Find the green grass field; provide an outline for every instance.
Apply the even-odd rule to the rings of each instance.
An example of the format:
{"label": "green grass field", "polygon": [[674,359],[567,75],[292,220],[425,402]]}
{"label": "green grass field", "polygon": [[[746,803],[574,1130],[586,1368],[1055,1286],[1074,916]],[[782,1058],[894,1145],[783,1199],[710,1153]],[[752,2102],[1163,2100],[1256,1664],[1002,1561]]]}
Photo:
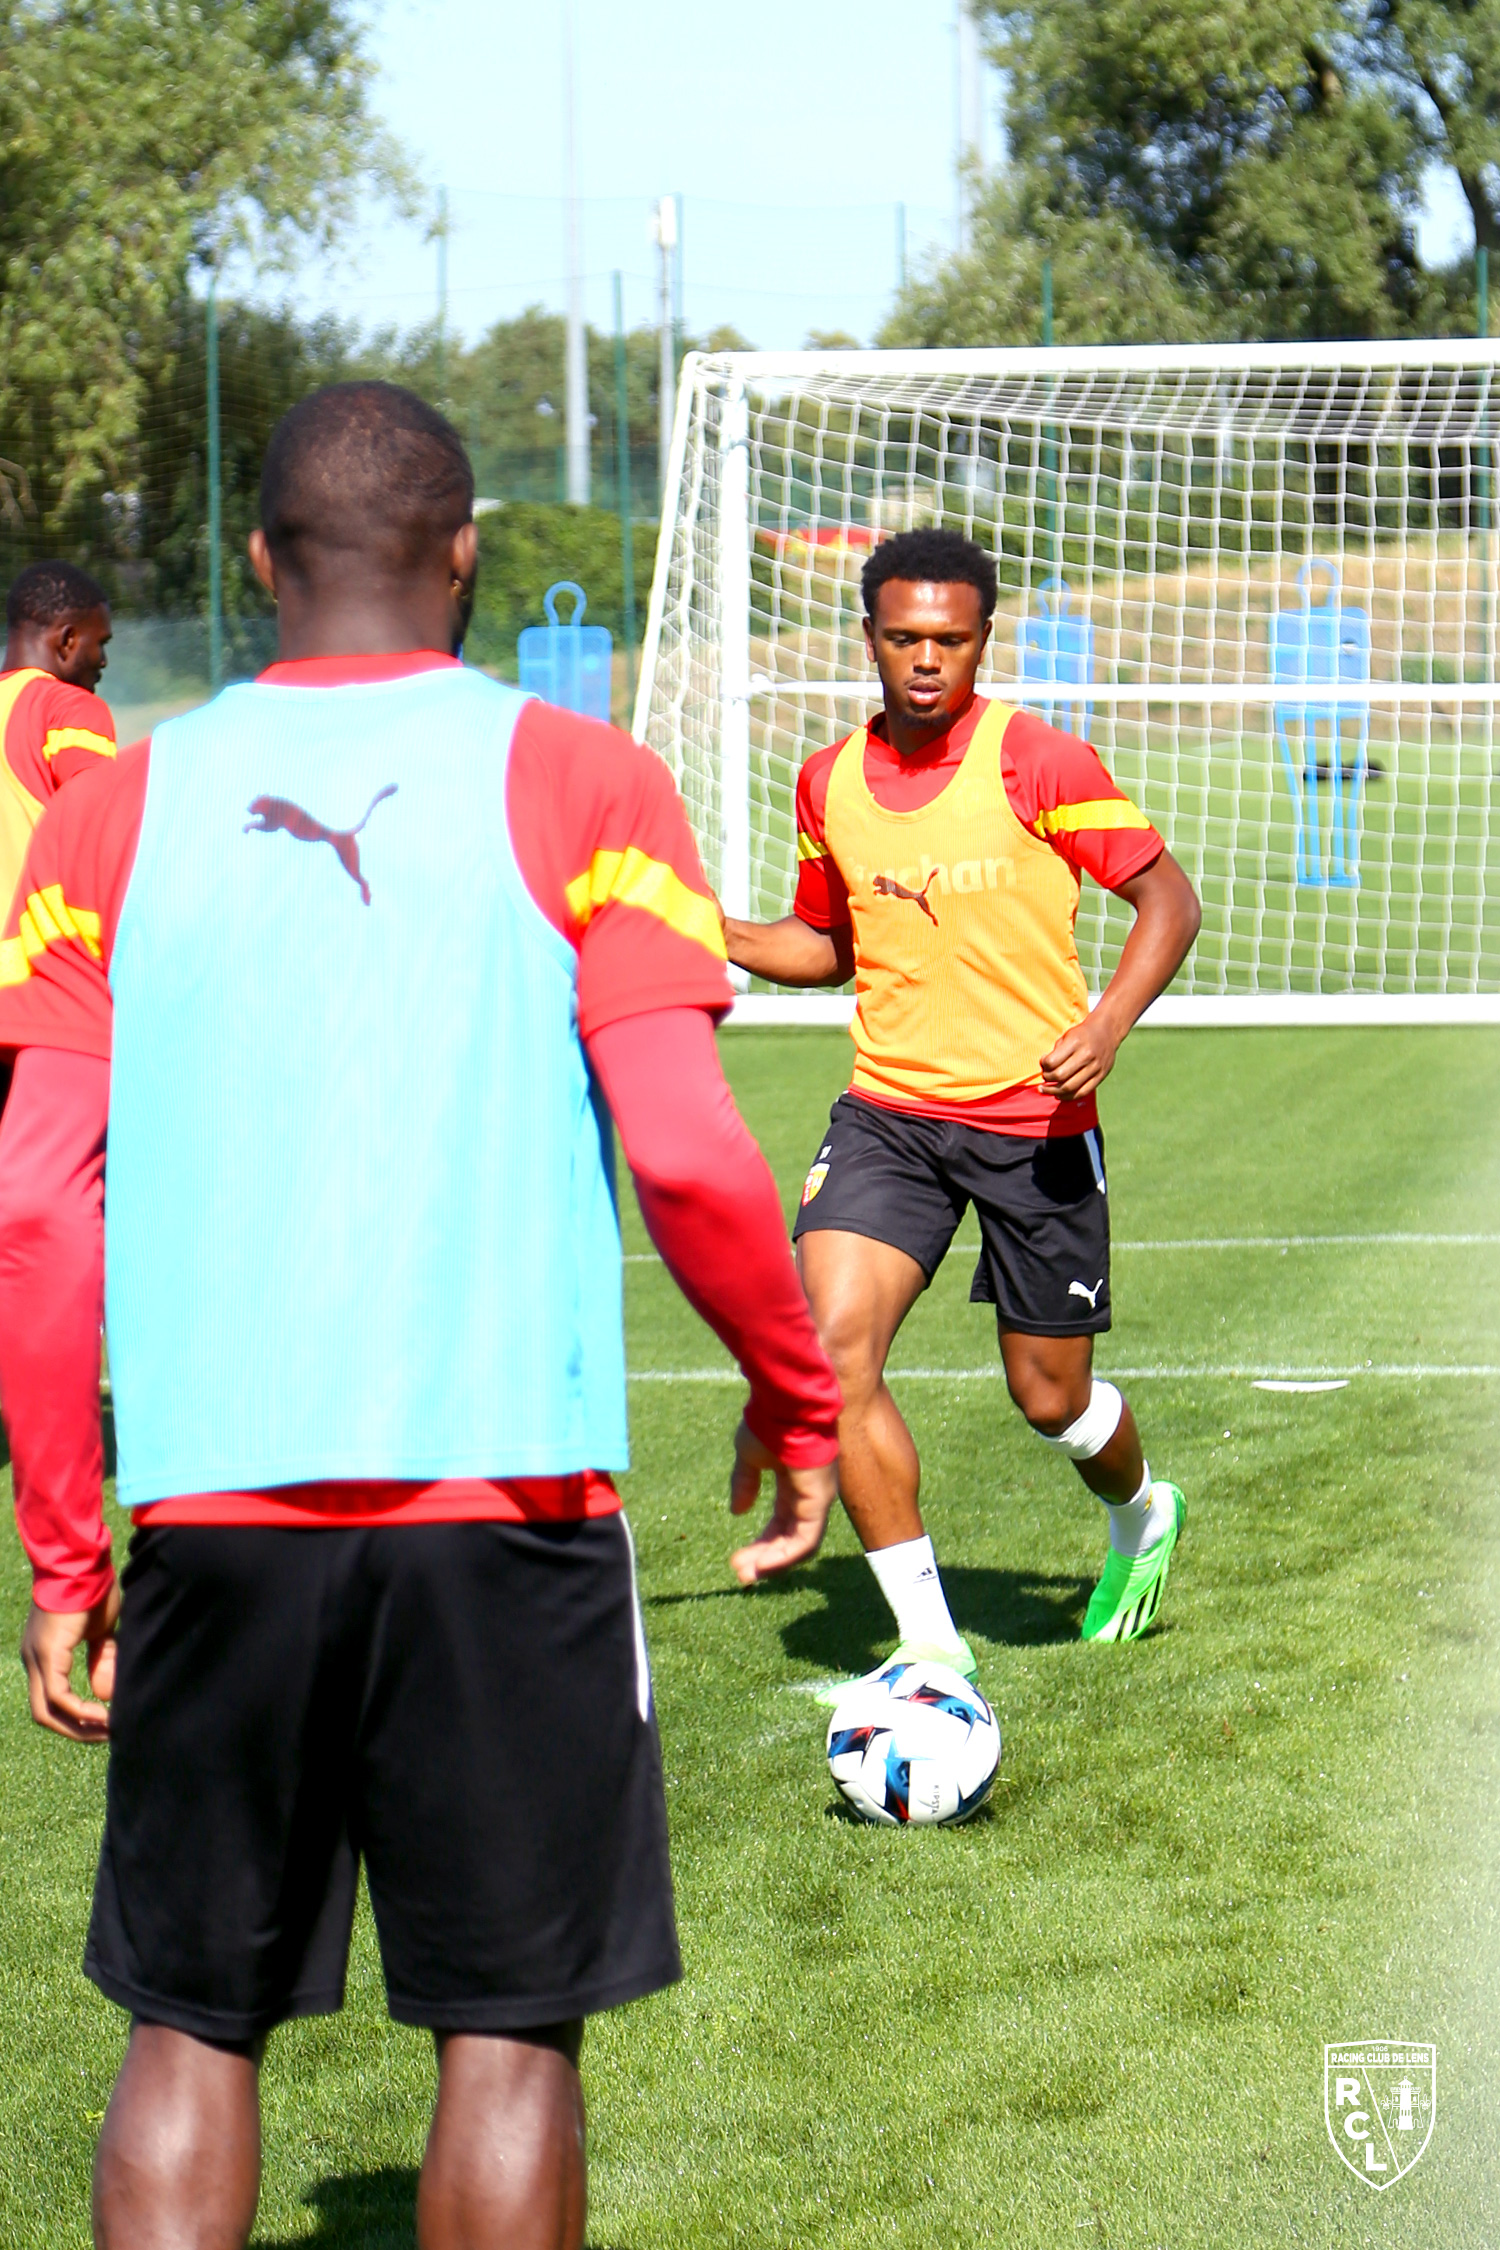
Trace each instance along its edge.
{"label": "green grass field", "polygon": [[[1106,1095],[1118,1324],[1099,1360],[1128,1384],[1155,1469],[1183,1483],[1191,1515],[1158,1632],[1124,1651],[1081,1646],[1076,1627],[1105,1548],[1100,1510],[1008,1408],[985,1315],[966,1304],[970,1260],[955,1252],[897,1346],[898,1389],[925,1456],[925,1501],[952,1600],[1006,1734],[991,1805],[966,1829],[892,1833],[841,1818],[805,1683],[871,1661],[889,1640],[881,1603],[842,1521],[816,1564],[786,1584],[744,1595],[729,1583],[723,1485],[737,1391],[629,1217],[627,1295],[633,1369],[703,1378],[634,1384],[635,1471],[628,1482],[665,1749],[687,1978],[674,1992],[594,2025],[587,2044],[594,2250],[1081,2244],[1114,2250],[1262,2250],[1270,2244],[1485,2250],[1500,2242],[1494,2026],[1499,2019],[1496,1402],[1500,1402],[1500,1031],[1140,1033]],[[78,1972],[102,1802],[103,1760],[32,1730],[17,1667],[0,1674],[0,2245],[68,2250],[87,2241],[87,2173],[124,2026]],[[371,1930],[362,1915],[344,2016],[277,2035],[266,2068],[267,2166],[257,2244],[407,2245],[433,2072],[423,2040],[386,2022]],[[1437,2126],[1418,2168],[1378,2197],[1339,2164],[1323,2128],[1323,2043],[1376,2036],[1437,2041]],[[791,1203],[849,1052],[842,1034],[727,1033],[726,1063]],[[13,1648],[26,1588],[14,1531],[4,1535],[0,1642]],[[1325,1394],[1267,1393],[1251,1383],[1275,1372],[1362,1371]]]}

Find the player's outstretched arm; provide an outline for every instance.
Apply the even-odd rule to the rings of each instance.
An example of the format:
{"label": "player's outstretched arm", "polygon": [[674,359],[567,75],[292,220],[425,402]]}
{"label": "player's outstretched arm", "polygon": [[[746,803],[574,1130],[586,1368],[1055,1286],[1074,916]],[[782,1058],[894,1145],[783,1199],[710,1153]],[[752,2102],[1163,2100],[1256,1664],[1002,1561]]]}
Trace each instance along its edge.
{"label": "player's outstretched arm", "polygon": [[1136,918],[1124,944],[1116,973],[1085,1021],[1070,1028],[1041,1060],[1044,1087],[1063,1099],[1078,1100],[1094,1092],[1111,1070],[1120,1044],[1146,1007],[1166,988],[1192,946],[1201,924],[1201,907],[1187,875],[1165,849],[1148,867],[1113,887],[1134,909]]}
{"label": "player's outstretched arm", "polygon": [[722,916],[726,948],[730,962],[751,974],[781,985],[796,988],[842,985],[853,976],[852,931],[847,923],[825,932],[814,928],[794,914],[768,925]]}
{"label": "player's outstretched arm", "polygon": [[816,1334],[793,1264],[774,1180],[734,1104],[718,1063],[712,1016],[707,1009],[683,1007],[624,1017],[590,1035],[587,1048],[613,1114],[650,1234],[679,1287],[737,1360],[751,1387],[736,1445],[730,1508],[739,1515],[753,1507],[767,1472],[776,1478],[775,1510],[762,1535],[733,1558],[742,1583],[788,1568],[817,1552],[834,1498],[840,1390]]}

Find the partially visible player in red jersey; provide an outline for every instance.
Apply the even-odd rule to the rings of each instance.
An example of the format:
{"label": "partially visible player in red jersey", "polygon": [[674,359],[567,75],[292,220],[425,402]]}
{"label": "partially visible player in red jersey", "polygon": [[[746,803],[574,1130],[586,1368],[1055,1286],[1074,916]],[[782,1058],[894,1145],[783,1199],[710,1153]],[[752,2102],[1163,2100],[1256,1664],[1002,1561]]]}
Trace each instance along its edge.
{"label": "partially visible player in red jersey", "polygon": [[[920,1463],[884,1375],[887,1356],[904,1319],[934,1274],[972,1202],[983,1239],[971,1297],[994,1307],[1009,1391],[1037,1433],[1066,1453],[1106,1509],[1111,1549],[1082,1626],[1085,1639],[1133,1639],[1154,1619],[1185,1508],[1175,1485],[1151,1479],[1132,1413],[1115,1386],[1092,1376],[1092,1338],[1110,1326],[1108,1198],[1095,1096],[1132,1024],[1174,975],[1198,931],[1199,909],[1190,884],[1146,816],[1121,792],[1089,744],[1004,701],[975,693],[997,596],[994,559],[955,532],[937,529],[903,533],[877,548],[863,574],[866,644],[880,676],[885,708],[865,727],[806,761],[797,790],[799,879],[793,915],[773,924],[726,923],[730,960],[790,987],[856,981],[855,1070],[809,1169],[795,1229],[803,1281],[842,1387],[840,1493],[898,1624],[898,1657],[942,1659],[972,1678],[976,1660],[952,1621],[918,1502]],[[1121,896],[1136,915],[1114,976],[1091,1010],[1073,936],[1083,874]]]}
{"label": "partially visible player in red jersey", "polygon": [[[103,2250],[244,2244],[254,2221],[260,2166],[258,2071],[266,2034],[287,2017],[338,2009],[361,1858],[377,1923],[392,2014],[435,2035],[439,2090],[417,2198],[422,2249],[578,2250],[584,2231],[582,2021],[679,1975],[650,1677],[597,1366],[624,1414],[618,1241],[590,1075],[604,1093],[662,1259],[748,1376],[730,1503],[743,1514],[772,1472],[777,1505],[754,1553],[771,1570],[814,1552],[832,1502],[838,1392],[787,1255],[777,1189],[719,1073],[713,1026],[730,999],[718,918],[666,767],[627,736],[506,692],[456,663],[476,572],[472,474],[456,432],[424,402],[387,384],[350,384],[303,400],[272,436],[251,560],[278,602],[280,662],[67,789],[37,827],[0,950],[0,1045],[18,1054],[0,1145],[0,1385],[34,1598],[21,1649],[37,1723],[111,1748],[105,1830],[84,1967],[133,2022],[95,2157],[94,2230]],[[295,1396],[327,1434],[318,1465],[250,1476],[201,1421],[173,1473],[144,1472],[122,1607],[102,1518],[98,1353],[108,1136],[111,1294],[143,1276],[153,1293],[149,1351],[114,1364],[122,1491],[143,1424],[173,1432],[193,1391],[183,1355],[206,1348],[239,1421],[239,1460],[276,1461],[267,1430]],[[520,1363],[555,1401],[532,1459]],[[196,1322],[188,1302],[200,1285],[232,1299],[224,1319]],[[116,1260],[122,1213],[147,1250]],[[131,1071],[150,1123],[132,1145]],[[82,1648],[97,1702],[70,1684]]]}
{"label": "partially visible player in red jersey", "polygon": [[90,575],[66,561],[50,560],[28,565],[11,584],[6,599],[7,637],[0,672],[0,889],[10,901],[30,837],[47,803],[64,784],[115,754],[115,730],[111,710],[94,692],[107,665],[106,646],[112,635],[110,604],[102,587]]}

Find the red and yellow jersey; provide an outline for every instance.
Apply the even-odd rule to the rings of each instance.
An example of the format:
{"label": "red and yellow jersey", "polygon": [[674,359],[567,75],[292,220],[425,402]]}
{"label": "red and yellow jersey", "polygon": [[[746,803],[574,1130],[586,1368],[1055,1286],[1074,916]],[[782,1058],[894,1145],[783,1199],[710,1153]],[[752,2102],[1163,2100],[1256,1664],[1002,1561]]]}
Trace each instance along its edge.
{"label": "red and yellow jersey", "polygon": [[[578,953],[578,1022],[583,1038],[623,1016],[680,1005],[725,1009],[731,1000],[719,920],[671,774],[652,752],[605,725],[532,701],[516,723],[507,778],[507,807],[514,848],[525,882],[539,909]],[[108,1058],[113,1038],[108,967],[139,837],[149,767],[150,743],[143,741],[74,785],[34,835],[0,943],[0,1049],[44,1045]],[[269,684],[334,687],[393,678],[453,661],[422,653],[390,657],[312,659],[272,666],[261,678]]]}
{"label": "red and yellow jersey", "polygon": [[1115,784],[1090,746],[1028,713],[977,696],[944,736],[913,759],[900,757],[883,737],[881,720],[807,760],[797,790],[799,877],[795,912],[814,929],[852,926],[858,999],[853,1032],[858,1056],[851,1091],[875,1104],[1030,1137],[1088,1129],[1097,1121],[1094,1101],[1061,1103],[1041,1086],[1040,1058],[1088,1008],[1073,935],[1081,873],[1115,888],[1149,865],[1165,847],[1159,833]]}
{"label": "red and yellow jersey", "polygon": [[14,892],[31,835],[47,803],[65,783],[116,753],[112,712],[100,698],[41,669],[26,668],[0,674],[0,886],[8,903]]}

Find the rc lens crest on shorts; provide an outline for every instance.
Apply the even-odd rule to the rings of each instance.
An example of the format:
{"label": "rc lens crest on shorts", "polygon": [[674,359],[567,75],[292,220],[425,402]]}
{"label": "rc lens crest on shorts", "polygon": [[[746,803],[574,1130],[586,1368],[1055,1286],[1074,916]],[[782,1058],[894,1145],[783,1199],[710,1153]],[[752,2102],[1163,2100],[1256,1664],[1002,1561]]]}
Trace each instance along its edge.
{"label": "rc lens crest on shorts", "polygon": [[819,1152],[819,1156],[807,1174],[801,1197],[801,1203],[803,1207],[811,1203],[825,1183],[830,1167],[828,1159],[832,1151],[826,1144]]}

